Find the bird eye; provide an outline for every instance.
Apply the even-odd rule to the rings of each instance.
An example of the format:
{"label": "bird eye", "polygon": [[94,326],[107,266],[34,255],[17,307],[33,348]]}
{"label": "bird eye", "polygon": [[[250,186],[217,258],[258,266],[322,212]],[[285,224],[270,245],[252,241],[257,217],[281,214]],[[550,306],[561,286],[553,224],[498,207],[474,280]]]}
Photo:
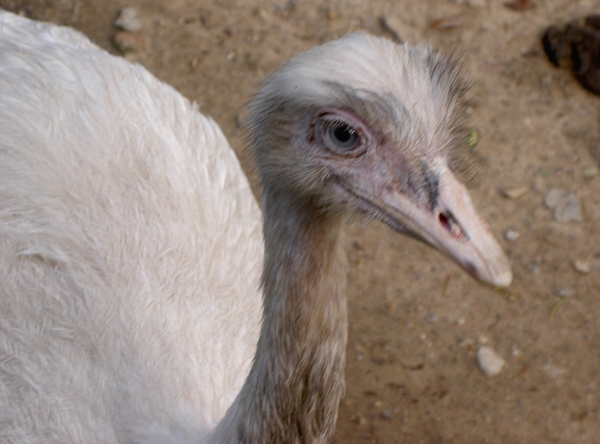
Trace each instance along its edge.
{"label": "bird eye", "polygon": [[327,127],[327,131],[326,135],[328,139],[333,145],[333,147],[342,150],[349,150],[357,146],[359,141],[359,137],[356,130],[349,125],[343,122],[333,122]]}

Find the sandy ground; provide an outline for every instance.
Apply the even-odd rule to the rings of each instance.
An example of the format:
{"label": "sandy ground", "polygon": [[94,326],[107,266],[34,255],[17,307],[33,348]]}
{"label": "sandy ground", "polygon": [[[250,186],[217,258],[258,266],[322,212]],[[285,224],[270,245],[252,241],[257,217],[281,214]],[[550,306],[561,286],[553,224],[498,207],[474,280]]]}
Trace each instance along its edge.
{"label": "sandy ground", "polygon": [[[508,292],[498,292],[479,285],[441,254],[378,225],[352,228],[349,234],[348,251],[351,263],[349,282],[350,324],[347,369],[347,393],[340,410],[335,443],[600,443],[600,177],[594,177],[594,168],[600,160],[599,98],[583,90],[568,72],[556,69],[546,61],[538,38],[545,27],[600,11],[600,2],[584,0],[535,0],[535,8],[516,12],[503,6],[503,0],[396,0],[272,1],[248,0],[0,0],[2,8],[77,28],[112,53],[113,21],[124,6],[136,7],[143,27],[135,36],[137,50],[127,55],[201,105],[202,111],[214,117],[224,130],[253,181],[255,177],[238,122],[247,102],[263,77],[296,53],[357,29],[394,37],[382,24],[382,17],[402,39],[466,53],[467,71],[473,80],[470,124],[480,139],[471,156],[474,166],[467,177],[475,202],[511,258],[516,279]],[[548,192],[555,188],[567,190],[583,205],[583,221],[560,223],[543,203]],[[492,379],[484,375],[476,362],[477,349],[485,343],[506,360],[501,373]],[[521,188],[518,199],[505,198],[499,190]],[[506,240],[507,229],[518,232],[518,239]]]}

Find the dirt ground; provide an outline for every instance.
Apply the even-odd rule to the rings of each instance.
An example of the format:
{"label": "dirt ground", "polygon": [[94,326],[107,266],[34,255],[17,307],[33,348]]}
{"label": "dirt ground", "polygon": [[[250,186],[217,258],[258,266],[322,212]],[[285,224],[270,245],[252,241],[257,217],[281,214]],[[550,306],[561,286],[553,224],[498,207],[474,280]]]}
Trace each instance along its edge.
{"label": "dirt ground", "polygon": [[[441,254],[378,225],[353,227],[348,235],[350,325],[346,377],[348,390],[340,408],[335,443],[600,443],[600,176],[593,177],[600,159],[599,98],[582,89],[570,74],[547,63],[539,39],[544,27],[600,11],[600,2],[589,0],[534,0],[535,7],[518,12],[504,7],[505,0],[337,0],[331,1],[183,0],[0,0],[0,7],[35,18],[73,26],[113,53],[114,20],[124,6],[135,6],[143,27],[134,37],[137,49],[125,57],[138,62],[201,106],[202,111],[218,120],[254,182],[254,171],[238,125],[245,106],[263,77],[296,53],[358,29],[466,53],[467,71],[473,80],[470,124],[479,137],[472,156],[474,167],[467,178],[476,204],[508,253],[514,269],[514,284],[502,293],[479,285]],[[554,187],[574,194],[583,206],[583,221],[560,223],[544,204],[545,195]],[[499,376],[485,377],[476,360],[477,349],[485,343],[506,361]],[[503,197],[503,188],[525,194],[518,198]]]}

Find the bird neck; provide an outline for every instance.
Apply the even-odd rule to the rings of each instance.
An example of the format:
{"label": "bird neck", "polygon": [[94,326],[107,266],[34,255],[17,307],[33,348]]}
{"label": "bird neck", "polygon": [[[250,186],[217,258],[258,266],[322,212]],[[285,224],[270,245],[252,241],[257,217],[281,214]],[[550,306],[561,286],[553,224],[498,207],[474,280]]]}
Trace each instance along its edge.
{"label": "bird neck", "polygon": [[239,395],[216,430],[214,437],[216,443],[326,443],[334,431],[339,402],[344,390],[344,372],[347,329],[347,309],[345,295],[346,273],[346,258],[342,246],[343,217],[319,210],[310,199],[300,200],[282,192],[273,192],[266,188],[263,197],[265,260],[262,280],[264,299],[263,321],[256,353],[252,368]]}

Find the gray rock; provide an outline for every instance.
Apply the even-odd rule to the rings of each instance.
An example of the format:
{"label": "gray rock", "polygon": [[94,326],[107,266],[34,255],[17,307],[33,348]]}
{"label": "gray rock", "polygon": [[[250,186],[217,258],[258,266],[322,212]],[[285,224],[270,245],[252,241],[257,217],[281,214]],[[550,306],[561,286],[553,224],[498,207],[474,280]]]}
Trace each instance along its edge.
{"label": "gray rock", "polygon": [[544,203],[547,207],[553,210],[553,216],[556,221],[563,223],[574,221],[579,222],[583,220],[582,208],[579,200],[576,195],[566,190],[553,188],[545,195]]}

